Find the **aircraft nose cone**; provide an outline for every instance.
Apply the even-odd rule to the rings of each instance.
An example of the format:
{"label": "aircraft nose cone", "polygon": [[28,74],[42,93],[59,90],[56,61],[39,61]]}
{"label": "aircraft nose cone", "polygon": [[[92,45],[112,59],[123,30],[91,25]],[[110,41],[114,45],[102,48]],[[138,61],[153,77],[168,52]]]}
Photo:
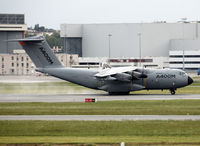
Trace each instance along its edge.
{"label": "aircraft nose cone", "polygon": [[193,79],[189,76],[188,77],[188,85],[192,84],[193,83]]}

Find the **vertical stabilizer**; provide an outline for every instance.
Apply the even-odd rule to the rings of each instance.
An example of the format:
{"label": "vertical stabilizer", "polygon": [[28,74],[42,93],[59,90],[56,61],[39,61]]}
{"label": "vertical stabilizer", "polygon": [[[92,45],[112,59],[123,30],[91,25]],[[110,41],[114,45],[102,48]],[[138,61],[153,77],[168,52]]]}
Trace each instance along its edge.
{"label": "vertical stabilizer", "polygon": [[38,36],[40,37],[31,37],[23,39],[9,40],[10,41],[18,41],[23,48],[32,60],[37,68],[49,68],[62,67],[61,63],[60,62],[55,55],[48,44],[43,36]]}

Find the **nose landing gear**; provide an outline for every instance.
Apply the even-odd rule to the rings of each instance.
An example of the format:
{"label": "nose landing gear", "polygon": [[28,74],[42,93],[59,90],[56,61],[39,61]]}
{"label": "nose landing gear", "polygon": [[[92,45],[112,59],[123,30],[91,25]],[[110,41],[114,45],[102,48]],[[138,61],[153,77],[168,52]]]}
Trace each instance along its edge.
{"label": "nose landing gear", "polygon": [[170,89],[171,95],[175,95],[176,91],[175,93],[175,89]]}

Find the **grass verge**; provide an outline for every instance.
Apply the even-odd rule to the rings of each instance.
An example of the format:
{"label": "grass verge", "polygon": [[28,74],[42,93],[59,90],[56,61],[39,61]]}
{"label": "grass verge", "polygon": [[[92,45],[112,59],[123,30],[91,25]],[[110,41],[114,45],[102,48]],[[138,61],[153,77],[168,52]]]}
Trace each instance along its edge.
{"label": "grass verge", "polygon": [[142,101],[144,100],[139,101],[135,100],[137,101],[109,101],[93,103],[0,103],[0,115],[200,115],[200,100],[152,100]]}
{"label": "grass verge", "polygon": [[200,136],[191,136],[187,137],[183,136],[147,136],[98,136],[82,137],[62,136],[11,136],[7,137],[3,136],[0,136],[0,143],[12,144],[12,143],[16,144],[19,143],[21,144],[26,143],[24,144],[31,143],[29,144],[38,143],[51,143],[56,144],[54,143],[61,144],[65,143],[72,144],[103,144],[101,143],[108,144],[113,144],[124,142],[127,144],[137,144],[135,145],[141,144],[145,144],[164,145],[168,145],[166,144],[172,145],[179,144],[179,145],[183,144],[194,145],[200,145]]}
{"label": "grass verge", "polygon": [[0,136],[80,136],[78,137],[85,136],[200,136],[200,129],[199,127],[200,121],[0,121]]}
{"label": "grass verge", "polygon": [[41,143],[45,142],[56,143],[117,143],[122,141],[129,142],[185,142],[200,142],[200,131],[199,124],[200,126],[200,121],[119,121],[121,122],[115,121],[0,121],[0,143]]}

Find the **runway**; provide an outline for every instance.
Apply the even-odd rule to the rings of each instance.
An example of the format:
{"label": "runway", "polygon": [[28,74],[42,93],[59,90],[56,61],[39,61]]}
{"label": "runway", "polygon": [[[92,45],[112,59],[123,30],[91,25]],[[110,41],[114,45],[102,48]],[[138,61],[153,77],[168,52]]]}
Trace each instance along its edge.
{"label": "runway", "polygon": [[118,121],[129,120],[133,121],[142,120],[181,120],[179,121],[188,120],[200,120],[200,115],[18,115],[16,116],[0,116],[0,120],[38,120],[63,121],[82,121],[80,120],[87,121]]}
{"label": "runway", "polygon": [[26,95],[20,94],[0,94],[0,102],[84,102],[85,100],[85,98],[95,98],[97,102],[98,101],[108,101],[127,100],[172,100],[177,99],[181,100],[186,99],[200,99],[200,94],[183,95],[179,94],[174,95],[166,94],[156,94],[152,95],[148,94],[138,94],[126,95],[110,96],[107,94],[30,94]]}

